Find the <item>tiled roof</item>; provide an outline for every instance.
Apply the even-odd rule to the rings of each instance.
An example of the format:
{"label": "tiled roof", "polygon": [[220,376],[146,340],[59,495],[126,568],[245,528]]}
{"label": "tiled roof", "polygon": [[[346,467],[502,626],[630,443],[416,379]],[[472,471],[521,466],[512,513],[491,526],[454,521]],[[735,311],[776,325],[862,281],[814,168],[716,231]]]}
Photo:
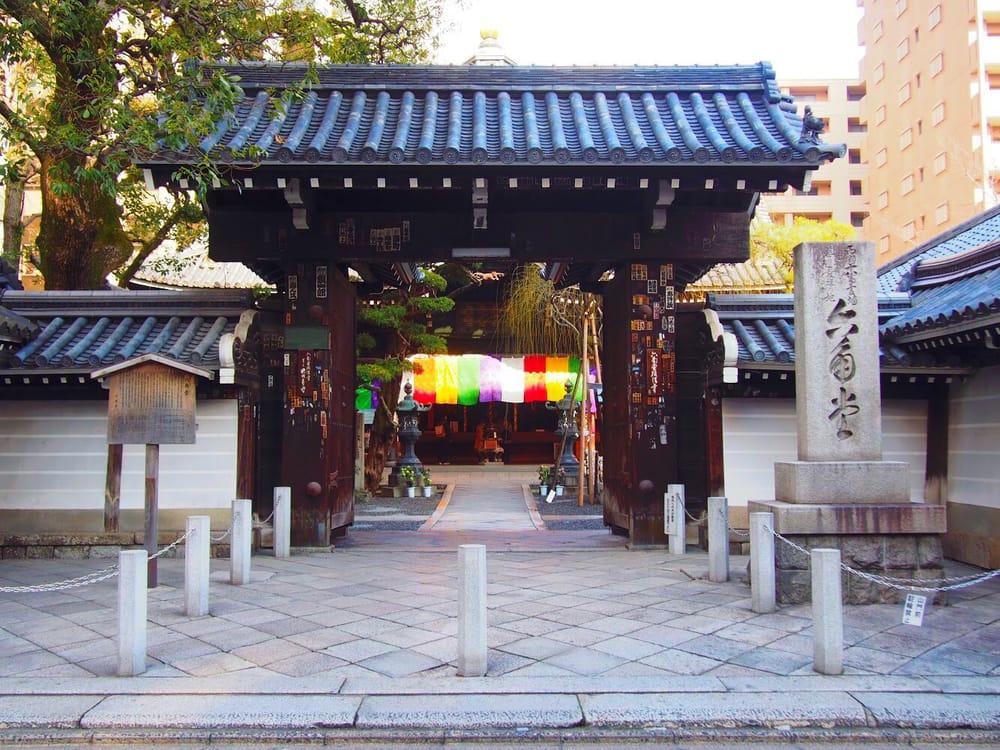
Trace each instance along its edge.
{"label": "tiled roof", "polygon": [[921,259],[915,264],[910,282],[913,306],[882,325],[883,333],[895,338],[924,331],[932,335],[951,332],[956,328],[967,329],[978,321],[982,324],[995,326],[1000,335],[1000,235],[994,242],[979,248],[935,260]]}
{"label": "tiled roof", "polygon": [[37,332],[37,327],[26,318],[0,305],[0,344],[6,343],[22,343],[26,341]]}
{"label": "tiled roof", "polygon": [[735,294],[782,293],[788,288],[788,283],[781,271],[773,263],[751,259],[742,263],[721,263],[714,266],[706,273],[686,287],[680,301],[690,301],[703,300],[708,293]]}
{"label": "tiled roof", "polygon": [[[742,368],[773,365],[793,367],[795,359],[794,296],[789,294],[745,295],[726,295],[708,294],[707,306],[716,311],[724,330],[734,336],[738,345],[738,366]],[[908,297],[904,293],[879,296],[879,319],[886,319],[908,307]],[[908,355],[897,347],[884,345],[880,350],[880,364],[885,367],[909,366],[910,362]]]}
{"label": "tiled roof", "polygon": [[944,258],[1000,240],[1000,205],[958,225],[882,266],[878,270],[877,284],[880,293],[908,290],[918,263]]}
{"label": "tiled roof", "polygon": [[242,263],[214,261],[208,257],[208,248],[202,243],[180,251],[165,243],[165,248],[149,257],[133,278],[133,285],[165,289],[249,289],[267,287],[267,282]]}
{"label": "tiled roof", "polygon": [[246,97],[232,116],[220,122],[215,132],[182,153],[163,151],[135,161],[145,165],[185,163],[198,160],[206,153],[221,161],[241,164],[294,163],[334,165],[348,163],[405,164],[589,164],[593,163],[758,164],[784,163],[806,167],[842,156],[846,147],[801,140],[802,120],[791,100],[779,91],[769,62],[746,66],[709,66],[596,68],[441,66],[328,66],[317,70],[317,80],[293,98],[283,96],[301,84],[306,68],[294,64],[250,63],[225,68],[238,79]]}
{"label": "tiled roof", "polygon": [[224,334],[237,332],[242,318],[253,303],[248,292],[198,292],[121,291],[117,292],[9,292],[3,302],[39,328],[38,336],[13,352],[6,362],[0,362],[0,370],[21,372],[88,373],[100,367],[146,353],[156,353],[175,360],[208,369],[220,368],[219,341]]}

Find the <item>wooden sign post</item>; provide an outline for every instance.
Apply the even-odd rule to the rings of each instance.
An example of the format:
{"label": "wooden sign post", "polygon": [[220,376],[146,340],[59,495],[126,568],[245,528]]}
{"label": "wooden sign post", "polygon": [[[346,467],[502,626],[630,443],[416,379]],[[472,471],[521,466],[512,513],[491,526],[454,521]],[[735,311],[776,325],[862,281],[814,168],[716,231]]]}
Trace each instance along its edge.
{"label": "wooden sign post", "polygon": [[109,391],[108,414],[108,435],[109,455],[105,499],[105,528],[118,527],[119,503],[122,464],[121,451],[123,443],[145,444],[144,536],[146,549],[149,555],[148,587],[157,587],[157,562],[154,556],[158,549],[158,492],[159,446],[163,444],[194,444],[196,432],[196,377],[213,378],[211,371],[195,367],[155,354],[147,354],[92,372],[91,377],[101,380]]}

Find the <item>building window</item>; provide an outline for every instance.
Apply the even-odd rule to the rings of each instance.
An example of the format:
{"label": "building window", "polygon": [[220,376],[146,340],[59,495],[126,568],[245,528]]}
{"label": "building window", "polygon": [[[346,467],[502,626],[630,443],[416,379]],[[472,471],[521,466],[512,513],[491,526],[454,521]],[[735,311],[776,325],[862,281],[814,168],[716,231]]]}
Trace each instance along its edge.
{"label": "building window", "polygon": [[936,175],[944,172],[947,168],[947,156],[946,152],[940,152],[933,158],[933,173]]}
{"label": "building window", "polygon": [[876,152],[875,161],[876,167],[880,167],[886,164],[887,159],[887,155],[886,150],[887,149],[883,148]]}
{"label": "building window", "polygon": [[873,28],[872,32],[873,36],[873,41],[876,42],[880,40],[883,36],[884,32],[884,26],[882,21],[878,21]]}
{"label": "building window", "polygon": [[883,254],[888,253],[889,249],[889,235],[884,235],[878,239],[878,253]]}
{"label": "building window", "polygon": [[912,128],[907,128],[900,134],[899,145],[900,150],[904,150],[912,144],[913,140],[913,133]]}
{"label": "building window", "polygon": [[862,164],[861,150],[857,148],[848,149],[848,164]]}
{"label": "building window", "polygon": [[902,41],[897,45],[896,52],[896,58],[897,62],[900,61],[906,57],[909,51],[909,37],[904,37]]}
{"label": "building window", "polygon": [[898,19],[907,9],[907,0],[896,0],[895,7],[895,15]]}
{"label": "building window", "polygon": [[878,205],[879,209],[883,209],[887,208],[889,201],[888,191],[884,191],[879,194],[878,199]]}
{"label": "building window", "polygon": [[942,9],[940,3],[931,9],[928,19],[928,25],[929,29],[933,29],[941,22],[942,14]]}
{"label": "building window", "polygon": [[948,221],[949,216],[948,205],[946,202],[937,206],[935,210],[935,224],[940,225]]}
{"label": "building window", "polygon": [[829,89],[826,87],[790,87],[788,90],[790,96],[797,101],[806,102],[825,102],[829,100]]}
{"label": "building window", "polygon": [[930,76],[935,77],[941,73],[943,69],[943,52],[938,52],[931,60],[929,64]]}
{"label": "building window", "polygon": [[861,83],[856,85],[851,85],[847,87],[847,101],[852,102],[857,102],[862,100],[866,92],[865,83]]}
{"label": "building window", "polygon": [[900,232],[903,240],[908,241],[912,240],[916,234],[916,226],[914,222],[910,221],[903,225]]}
{"label": "building window", "polygon": [[932,125],[937,125],[945,119],[945,106],[944,102],[939,102],[931,111],[931,119]]}
{"label": "building window", "polygon": [[868,216],[867,212],[851,212],[850,217],[850,221],[852,226],[858,229],[861,229],[865,220]]}
{"label": "building window", "polygon": [[908,81],[898,90],[898,94],[897,98],[898,104],[904,104],[910,99],[911,95],[911,85]]}
{"label": "building window", "polygon": [[849,117],[847,120],[847,128],[849,133],[867,133],[867,126],[861,122],[860,118],[854,117]]}
{"label": "building window", "polygon": [[862,181],[860,180],[849,180],[849,194],[852,196],[860,196],[863,194]]}
{"label": "building window", "polygon": [[885,69],[884,63],[880,63],[873,69],[873,79],[875,83],[879,83],[884,79]]}
{"label": "building window", "polygon": [[879,105],[876,109],[874,115],[874,119],[876,127],[877,126],[884,122],[886,117],[886,109],[884,105]]}
{"label": "building window", "polygon": [[906,195],[910,193],[914,190],[914,175],[911,173],[903,177],[900,184],[901,186],[901,194]]}

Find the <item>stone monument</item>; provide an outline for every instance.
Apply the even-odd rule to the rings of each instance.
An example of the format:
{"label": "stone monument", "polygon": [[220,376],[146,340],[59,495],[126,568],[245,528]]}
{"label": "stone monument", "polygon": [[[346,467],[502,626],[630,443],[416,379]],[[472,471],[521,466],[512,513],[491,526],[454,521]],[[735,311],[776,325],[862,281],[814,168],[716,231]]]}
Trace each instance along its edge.
{"label": "stone monument", "polygon": [[[775,530],[805,548],[840,548],[843,562],[852,568],[897,578],[941,579],[941,535],[946,529],[945,506],[910,502],[909,464],[882,460],[877,297],[873,243],[805,243],[794,250],[795,289],[797,461],[775,463],[775,500],[749,503],[749,512],[773,512]],[[808,557],[779,541],[775,545],[778,600],[786,604],[809,601]],[[903,593],[848,574],[843,583],[844,601],[852,604],[897,601]]]}

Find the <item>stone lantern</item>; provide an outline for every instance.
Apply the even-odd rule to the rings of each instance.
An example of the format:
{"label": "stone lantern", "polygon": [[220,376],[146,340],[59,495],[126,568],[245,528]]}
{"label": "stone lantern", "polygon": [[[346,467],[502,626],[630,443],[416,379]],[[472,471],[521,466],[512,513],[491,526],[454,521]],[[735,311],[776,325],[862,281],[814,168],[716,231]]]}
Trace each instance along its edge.
{"label": "stone lantern", "polygon": [[415,445],[421,434],[418,424],[418,414],[427,411],[431,406],[421,404],[412,397],[413,386],[407,382],[404,386],[404,396],[396,408],[399,424],[398,434],[403,447],[403,454],[397,461],[389,477],[389,485],[394,486],[400,485],[400,470],[405,466],[411,467],[418,471],[422,468],[422,463],[415,454]]}
{"label": "stone lantern", "polygon": [[565,384],[566,395],[557,402],[550,401],[546,402],[546,408],[552,410],[558,410],[560,414],[558,425],[554,433],[562,439],[562,453],[556,464],[556,470],[562,469],[567,479],[579,477],[579,463],[575,455],[575,445],[580,433],[575,419],[577,403],[573,396],[574,382],[568,379]]}

